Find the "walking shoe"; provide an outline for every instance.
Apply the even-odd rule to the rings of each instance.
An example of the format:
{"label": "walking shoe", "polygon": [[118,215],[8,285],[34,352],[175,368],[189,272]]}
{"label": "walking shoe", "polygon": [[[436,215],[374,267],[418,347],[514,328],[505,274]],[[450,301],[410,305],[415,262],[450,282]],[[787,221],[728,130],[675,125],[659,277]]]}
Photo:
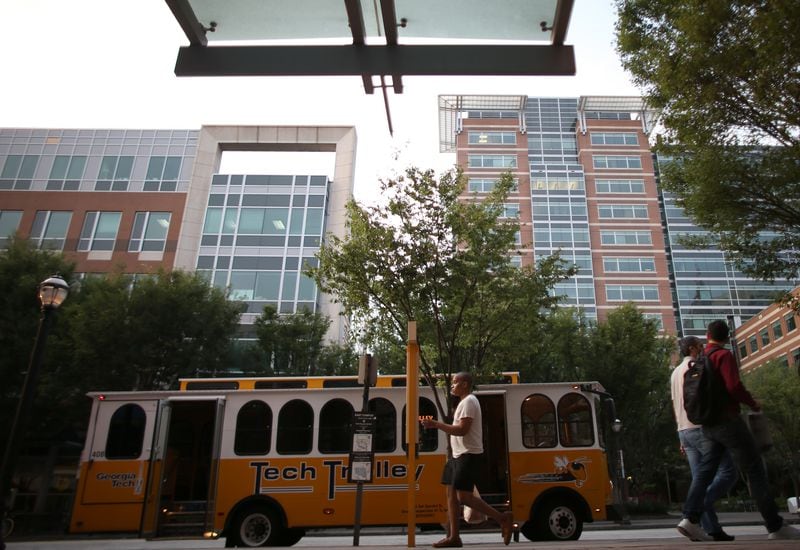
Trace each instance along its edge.
{"label": "walking shoe", "polygon": [[726,533],[722,529],[718,532],[712,533],[707,534],[712,537],[714,541],[731,541],[735,540],[735,536],[730,535]]}
{"label": "walking shoe", "polygon": [[513,527],[513,514],[510,512],[504,512],[501,527],[502,536],[504,545],[508,545],[511,539]]}
{"label": "walking shoe", "polygon": [[687,518],[683,518],[677,526],[677,530],[683,535],[693,541],[704,541],[706,542],[714,540],[710,536],[706,534],[698,523],[693,523]]}
{"label": "walking shoe", "polygon": [[769,533],[768,539],[784,539],[789,540],[800,539],[800,531],[793,527],[785,523],[784,523],[780,529],[776,531]]}
{"label": "walking shoe", "polygon": [[462,542],[460,538],[453,539],[446,537],[439,541],[432,544],[432,547],[437,548],[458,548],[462,547]]}

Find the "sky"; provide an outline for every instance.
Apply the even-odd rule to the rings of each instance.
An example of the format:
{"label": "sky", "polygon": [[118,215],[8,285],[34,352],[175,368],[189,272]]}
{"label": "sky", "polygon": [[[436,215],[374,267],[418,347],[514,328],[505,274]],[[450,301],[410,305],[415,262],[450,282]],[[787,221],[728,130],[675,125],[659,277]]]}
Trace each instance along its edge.
{"label": "sky", "polygon": [[[438,96],[442,94],[512,94],[547,97],[576,97],[582,95],[639,95],[637,90],[621,67],[614,48],[615,15],[612,0],[575,0],[566,43],[575,47],[577,72],[571,77],[403,77],[404,93],[388,95],[395,135],[389,135],[382,93],[365,94],[360,77],[175,77],[174,67],[178,49],[188,41],[164,0],[1,0],[0,5],[0,76],[0,127],[89,128],[165,128],[198,129],[203,125],[355,125],[358,141],[354,195],[358,200],[373,202],[378,180],[388,178],[411,165],[441,172],[454,166],[455,155],[438,153]],[[322,169],[316,166],[318,158],[305,157],[307,173]]]}

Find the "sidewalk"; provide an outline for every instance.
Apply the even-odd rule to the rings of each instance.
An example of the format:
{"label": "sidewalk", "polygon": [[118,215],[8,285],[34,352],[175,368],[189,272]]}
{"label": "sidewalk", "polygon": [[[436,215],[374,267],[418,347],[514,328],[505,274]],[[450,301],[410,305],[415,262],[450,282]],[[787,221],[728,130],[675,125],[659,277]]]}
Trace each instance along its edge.
{"label": "sidewalk", "polygon": [[[584,531],[624,529],[638,529],[667,528],[676,526],[682,517],[678,512],[667,516],[651,517],[636,516],[632,517],[629,524],[622,524],[611,521],[603,521],[584,524]],[[761,525],[763,520],[758,512],[718,512],[717,514],[721,525],[725,526],[742,525]],[[797,515],[784,512],[780,514],[788,523],[797,524],[800,520]]]}

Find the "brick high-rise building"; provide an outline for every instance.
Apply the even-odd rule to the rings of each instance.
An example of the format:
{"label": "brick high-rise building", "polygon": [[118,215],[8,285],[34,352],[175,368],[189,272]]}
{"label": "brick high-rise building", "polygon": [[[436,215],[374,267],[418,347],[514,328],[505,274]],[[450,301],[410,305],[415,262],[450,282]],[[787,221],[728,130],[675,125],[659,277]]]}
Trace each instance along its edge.
{"label": "brick high-rise building", "polygon": [[657,115],[638,97],[539,98],[520,96],[462,96],[439,96],[441,152],[454,152],[468,180],[468,195],[478,198],[490,190],[502,172],[510,171],[519,184],[508,199],[507,216],[518,216],[520,227],[518,242],[520,264],[531,265],[537,257],[557,252],[578,267],[577,275],[558,285],[555,292],[566,297],[565,304],[580,307],[589,319],[604,319],[609,311],[626,302],[634,302],[644,315],[658,319],[667,333],[704,335],[708,321],[732,315],[744,321],[770,303],[776,292],[792,286],[772,285],[748,279],[732,267],[720,250],[688,250],[679,241],[681,234],[700,232],[675,204],[674,198],[661,190],[658,180],[658,165],[647,141]]}

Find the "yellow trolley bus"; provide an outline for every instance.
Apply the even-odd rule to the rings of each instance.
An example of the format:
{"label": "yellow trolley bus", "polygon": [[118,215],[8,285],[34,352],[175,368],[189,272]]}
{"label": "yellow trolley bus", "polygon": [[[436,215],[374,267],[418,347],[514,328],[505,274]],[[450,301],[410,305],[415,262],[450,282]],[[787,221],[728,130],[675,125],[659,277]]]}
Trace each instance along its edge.
{"label": "yellow trolley bus", "polygon": [[[261,389],[257,382],[269,379],[237,379],[238,386],[191,388],[196,379],[181,381],[182,391],[89,393],[93,403],[80,469],[70,527],[72,533],[131,532],[147,538],[170,537],[226,537],[227,546],[292,545],[302,538],[306,529],[351,526],[355,523],[356,484],[349,481],[349,461],[355,412],[362,410],[362,387],[335,387],[313,390],[312,379],[305,379],[306,387]],[[485,500],[502,511],[511,511],[523,535],[532,540],[576,540],[585,522],[607,519],[613,500],[613,453],[607,447],[608,412],[602,400],[607,395],[597,383],[501,384],[480,385],[476,394],[482,406],[485,460],[478,488]],[[445,489],[439,482],[448,446],[443,432],[436,430],[421,430],[415,472],[406,471],[405,388],[392,386],[390,377],[370,389],[368,407],[377,422],[373,442],[374,461],[369,483],[363,483],[363,509],[360,526],[404,525],[408,524],[407,493],[410,482],[416,491],[416,524],[440,524],[446,520]],[[431,388],[419,388],[419,415],[438,417]],[[232,380],[208,379],[208,384]]]}

